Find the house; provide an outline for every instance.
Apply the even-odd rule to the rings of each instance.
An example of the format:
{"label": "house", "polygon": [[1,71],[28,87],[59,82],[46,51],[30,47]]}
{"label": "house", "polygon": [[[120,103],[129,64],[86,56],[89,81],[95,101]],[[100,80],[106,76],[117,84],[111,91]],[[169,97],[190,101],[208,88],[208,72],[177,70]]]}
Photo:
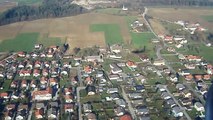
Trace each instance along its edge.
{"label": "house", "polygon": [[27,61],[26,68],[31,69],[33,68],[33,63],[31,61]]}
{"label": "house", "polygon": [[13,91],[12,96],[11,94],[11,99],[14,100],[16,100],[20,98],[20,92],[18,91]]}
{"label": "house", "polygon": [[40,70],[36,69],[34,69],[33,72],[33,77],[37,77],[40,76]]}
{"label": "house", "polygon": [[184,64],[184,66],[188,69],[195,69],[196,67],[196,65],[194,64]]}
{"label": "house", "polygon": [[40,53],[39,57],[40,55],[40,58],[45,58],[46,56],[46,54],[44,53]]}
{"label": "house", "polygon": [[160,84],[157,84],[156,86],[156,90],[157,89],[161,92],[166,91],[165,86]]}
{"label": "house", "polygon": [[46,105],[42,102],[37,102],[35,106],[36,109],[39,109],[46,108]]}
{"label": "house", "polygon": [[26,55],[26,53],[22,51],[17,53],[18,57],[25,57]]}
{"label": "house", "polygon": [[177,88],[180,92],[181,91],[185,89],[185,86],[183,84],[179,83],[177,84],[176,85],[176,90]]}
{"label": "house", "polygon": [[18,68],[22,69],[23,68],[25,67],[25,62],[21,62],[18,64]]}
{"label": "house", "polygon": [[35,60],[34,67],[36,68],[40,68],[42,63],[42,62],[37,60],[36,62]]}
{"label": "house", "polygon": [[116,66],[121,67],[125,67],[127,65],[123,62],[120,62],[116,64],[118,65]]}
{"label": "house", "polygon": [[18,112],[17,110],[16,120],[24,120],[26,117],[28,113],[28,105],[27,105],[22,104],[18,106]]}
{"label": "house", "polygon": [[44,118],[44,109],[42,108],[43,109],[39,109],[35,110],[35,115],[36,119],[40,119]]}
{"label": "house", "polygon": [[167,50],[169,52],[175,52],[175,48],[171,47],[168,47]]}
{"label": "house", "polygon": [[146,82],[146,77],[142,75],[138,75],[140,76],[136,76],[135,79],[138,79],[136,80],[141,81],[142,84]]}
{"label": "house", "polygon": [[165,61],[162,59],[156,59],[153,64],[153,65],[158,66],[160,66],[165,65]]}
{"label": "house", "polygon": [[118,59],[120,59],[123,57],[120,55],[116,54],[112,54],[108,56],[111,58]]}
{"label": "house", "polygon": [[64,95],[65,102],[68,103],[72,103],[73,101],[73,95]]}
{"label": "house", "polygon": [[111,73],[114,74],[118,74],[122,72],[122,69],[118,67],[115,67],[111,69]]}
{"label": "house", "polygon": [[200,56],[188,55],[187,54],[186,59],[188,59],[190,61],[200,62],[202,59]]}
{"label": "house", "polygon": [[122,107],[125,108],[126,106],[126,101],[125,103],[124,99],[118,99],[115,101],[117,105]]}
{"label": "house", "polygon": [[120,53],[122,50],[122,46],[120,45],[115,44],[111,46],[110,47],[111,52],[118,53]]}
{"label": "house", "polygon": [[3,92],[1,93],[0,94],[0,98],[8,99],[9,98],[9,94],[7,92]]}
{"label": "house", "polygon": [[130,69],[134,69],[138,67],[137,66],[136,63],[132,61],[128,61],[126,64],[126,66],[130,68]]}
{"label": "house", "polygon": [[72,66],[71,67],[71,62],[64,62],[63,65],[64,68],[69,68],[69,70]]}
{"label": "house", "polygon": [[175,118],[176,117],[182,117],[183,116],[183,112],[182,111],[179,107],[176,106],[172,108],[172,112]]}
{"label": "house", "polygon": [[39,55],[38,54],[33,52],[29,55],[33,58],[35,58]]}
{"label": "house", "polygon": [[149,62],[150,61],[148,56],[143,54],[144,55],[139,55],[140,60],[143,62]]}
{"label": "house", "polygon": [[86,103],[84,104],[83,105],[83,109],[84,113],[88,113],[92,112],[92,108],[91,104],[87,103]]}
{"label": "house", "polygon": [[26,80],[22,80],[21,82],[21,86],[22,88],[26,88],[27,86],[27,81]]}
{"label": "house", "polygon": [[178,54],[179,61],[180,60],[186,60],[186,57],[182,54]]}
{"label": "house", "polygon": [[40,82],[41,84],[45,84],[48,83],[48,79],[45,77],[41,77]]}
{"label": "house", "polygon": [[50,86],[54,86],[59,83],[58,82],[56,79],[56,78],[50,78],[49,81]]}
{"label": "house", "polygon": [[190,74],[188,75],[186,75],[184,76],[187,81],[191,81],[194,77]]}
{"label": "house", "polygon": [[205,110],[204,106],[199,102],[196,102],[194,105],[194,107],[197,111],[202,112],[206,111]]}
{"label": "house", "polygon": [[99,70],[96,75],[97,78],[103,77],[104,73],[103,71]]}
{"label": "house", "polygon": [[144,115],[149,114],[149,111],[147,107],[145,106],[138,106],[140,107],[136,107],[136,114],[140,115]]}
{"label": "house", "polygon": [[97,116],[93,113],[89,113],[86,115],[87,119],[88,120],[97,120],[96,117]]}
{"label": "house", "polygon": [[171,96],[167,93],[169,92],[165,92],[165,91],[161,93],[161,97],[165,100],[167,100],[171,98]]}
{"label": "house", "polygon": [[12,120],[14,116],[14,112],[12,111],[5,111],[4,114],[4,120]]}
{"label": "house", "polygon": [[118,119],[121,120],[133,120],[131,116],[132,115],[126,114],[122,116]]}
{"label": "house", "polygon": [[169,35],[165,35],[167,36],[164,36],[164,41],[172,41],[173,40],[173,36]]}
{"label": "house", "polygon": [[70,95],[72,93],[72,89],[70,88],[64,88],[64,94],[66,95]]}
{"label": "house", "polygon": [[42,69],[42,75],[45,77],[47,77],[49,73],[48,69],[44,68],[46,69]]}
{"label": "house", "polygon": [[44,67],[49,68],[50,66],[50,62],[46,61],[44,63]]}
{"label": "house", "polygon": [[115,108],[114,111],[117,116],[121,116],[125,114],[125,109],[124,108],[119,106],[120,107]]}
{"label": "house", "polygon": [[131,103],[135,106],[144,105],[143,99],[134,99],[136,100],[131,100]]}
{"label": "house", "polygon": [[183,96],[183,97],[187,98],[191,98],[192,97],[192,93],[188,90],[184,89],[181,93]]}
{"label": "house", "polygon": [[202,80],[202,77],[204,76],[200,75],[196,75],[193,77],[197,80]]}
{"label": "house", "polygon": [[87,95],[95,95],[96,91],[96,90],[95,86],[91,86],[89,85],[86,87]]}
{"label": "house", "polygon": [[181,70],[181,72],[179,74],[183,76],[188,75],[190,75],[190,73],[188,69],[183,69],[185,70]]}
{"label": "house", "polygon": [[203,79],[206,80],[210,80],[211,78],[212,77],[208,74],[204,75],[203,74]]}
{"label": "house", "polygon": [[74,112],[74,104],[69,103],[65,103],[67,104],[64,104],[64,107],[65,113]]}
{"label": "house", "polygon": [[53,53],[49,53],[46,55],[48,58],[52,58],[53,57]]}
{"label": "house", "polygon": [[86,85],[90,85],[93,84],[94,81],[92,77],[90,76],[88,77],[86,77],[84,81]]}
{"label": "house", "polygon": [[167,99],[166,102],[171,108],[175,106],[176,104],[173,99]]}
{"label": "house", "polygon": [[10,86],[11,88],[15,88],[18,87],[18,81],[14,80],[15,81],[12,81]]}
{"label": "house", "polygon": [[183,36],[175,35],[173,39],[176,41],[180,41],[185,39],[185,37]]}
{"label": "house", "polygon": [[88,74],[92,73],[93,70],[91,66],[85,66],[84,68],[84,72]]}
{"label": "house", "polygon": [[58,114],[58,109],[55,107],[50,107],[52,108],[48,109],[47,113],[48,119],[56,119],[59,113]]}
{"label": "house", "polygon": [[135,87],[134,85],[134,90],[138,92],[144,92],[145,90],[145,86],[143,85],[136,85]]}
{"label": "house", "polygon": [[139,116],[138,120],[151,120],[150,116],[146,116],[148,115],[144,116]]}
{"label": "house", "polygon": [[120,97],[118,93],[116,92],[111,94],[110,95],[110,96],[112,100],[116,100],[120,99]]}
{"label": "house", "polygon": [[171,74],[169,78],[170,80],[170,81],[174,82],[178,82],[178,79],[176,75],[175,74]]}
{"label": "house", "polygon": [[176,44],[175,46],[176,48],[180,48],[184,46],[181,44]]}
{"label": "house", "polygon": [[184,106],[191,105],[192,104],[192,100],[189,98],[183,98],[180,100],[182,105]]}
{"label": "house", "polygon": [[108,88],[107,93],[112,94],[112,93],[116,93],[117,92],[118,94],[118,88]]}
{"label": "house", "polygon": [[37,101],[46,100],[51,100],[52,98],[52,89],[50,88],[45,89],[47,90],[38,90],[33,92],[33,100],[39,100]]}
{"label": "house", "polygon": [[36,86],[36,81],[35,80],[31,80],[30,85],[31,88],[35,88],[37,85]]}
{"label": "house", "polygon": [[140,93],[132,93],[128,94],[129,98],[132,99],[138,99],[143,98],[142,94]]}
{"label": "house", "polygon": [[121,77],[117,74],[110,74],[109,77],[110,80],[116,80],[120,78]]}
{"label": "house", "polygon": [[103,57],[102,55],[97,55],[99,56],[89,56],[85,57],[86,61],[89,62],[104,62]]}

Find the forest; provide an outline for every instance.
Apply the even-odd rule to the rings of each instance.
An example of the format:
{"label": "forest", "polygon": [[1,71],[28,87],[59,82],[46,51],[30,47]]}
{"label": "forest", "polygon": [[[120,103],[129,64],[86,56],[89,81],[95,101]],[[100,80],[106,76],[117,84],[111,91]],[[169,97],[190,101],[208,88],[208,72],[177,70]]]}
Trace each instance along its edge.
{"label": "forest", "polygon": [[41,4],[43,5],[35,6],[25,5],[17,6],[4,12],[0,15],[0,25],[3,25],[21,21],[35,20],[36,19],[47,18],[62,17],[75,15],[80,14],[86,12],[86,11],[87,10],[82,7],[74,4],[70,4],[70,1],[68,0],[43,0],[45,1]]}

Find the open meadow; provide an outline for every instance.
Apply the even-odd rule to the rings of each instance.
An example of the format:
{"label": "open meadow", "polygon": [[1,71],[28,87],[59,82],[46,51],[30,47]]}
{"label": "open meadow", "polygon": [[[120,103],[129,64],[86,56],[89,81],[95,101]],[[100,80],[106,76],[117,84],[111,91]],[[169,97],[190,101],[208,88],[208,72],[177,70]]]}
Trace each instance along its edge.
{"label": "open meadow", "polygon": [[171,21],[174,22],[174,21],[183,20],[193,22],[197,22],[201,23],[201,26],[203,26],[209,29],[209,30],[213,31],[213,26],[212,22],[213,18],[213,9],[211,8],[178,8],[166,8],[154,7],[152,8],[148,8],[148,15],[158,18]]}

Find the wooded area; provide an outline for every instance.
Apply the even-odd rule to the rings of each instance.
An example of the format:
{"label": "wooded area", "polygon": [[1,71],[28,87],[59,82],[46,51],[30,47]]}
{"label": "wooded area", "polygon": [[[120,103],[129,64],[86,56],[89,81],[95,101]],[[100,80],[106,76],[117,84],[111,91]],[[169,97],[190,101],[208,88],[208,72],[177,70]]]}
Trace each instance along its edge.
{"label": "wooded area", "polygon": [[8,10],[1,14],[0,19],[0,25],[3,25],[15,22],[31,20],[39,19],[44,18],[49,18],[60,17],[76,15],[81,13],[86,12],[86,10],[80,6],[72,4],[71,5],[69,0],[45,0],[42,5],[38,6],[28,6],[26,5],[18,6]]}

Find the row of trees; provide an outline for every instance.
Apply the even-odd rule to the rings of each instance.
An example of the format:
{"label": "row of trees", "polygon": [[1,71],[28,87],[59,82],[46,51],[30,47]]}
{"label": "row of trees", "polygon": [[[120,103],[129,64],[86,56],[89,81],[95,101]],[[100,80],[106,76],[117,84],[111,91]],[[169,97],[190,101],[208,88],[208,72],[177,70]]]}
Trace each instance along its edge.
{"label": "row of trees", "polygon": [[44,0],[43,4],[39,6],[26,6],[28,5],[19,6],[15,7],[4,12],[0,17],[0,25],[3,25],[15,22],[31,20],[39,19],[43,18],[47,18],[60,17],[76,15],[81,13],[86,12],[86,10],[80,6],[72,4],[70,4],[69,0]]}
{"label": "row of trees", "polygon": [[[185,6],[213,6],[213,1],[211,0],[134,0],[133,1],[136,1],[134,2],[142,3],[144,5],[175,5],[180,6],[178,5]],[[131,1],[132,3],[132,0],[131,0],[128,1]]]}

